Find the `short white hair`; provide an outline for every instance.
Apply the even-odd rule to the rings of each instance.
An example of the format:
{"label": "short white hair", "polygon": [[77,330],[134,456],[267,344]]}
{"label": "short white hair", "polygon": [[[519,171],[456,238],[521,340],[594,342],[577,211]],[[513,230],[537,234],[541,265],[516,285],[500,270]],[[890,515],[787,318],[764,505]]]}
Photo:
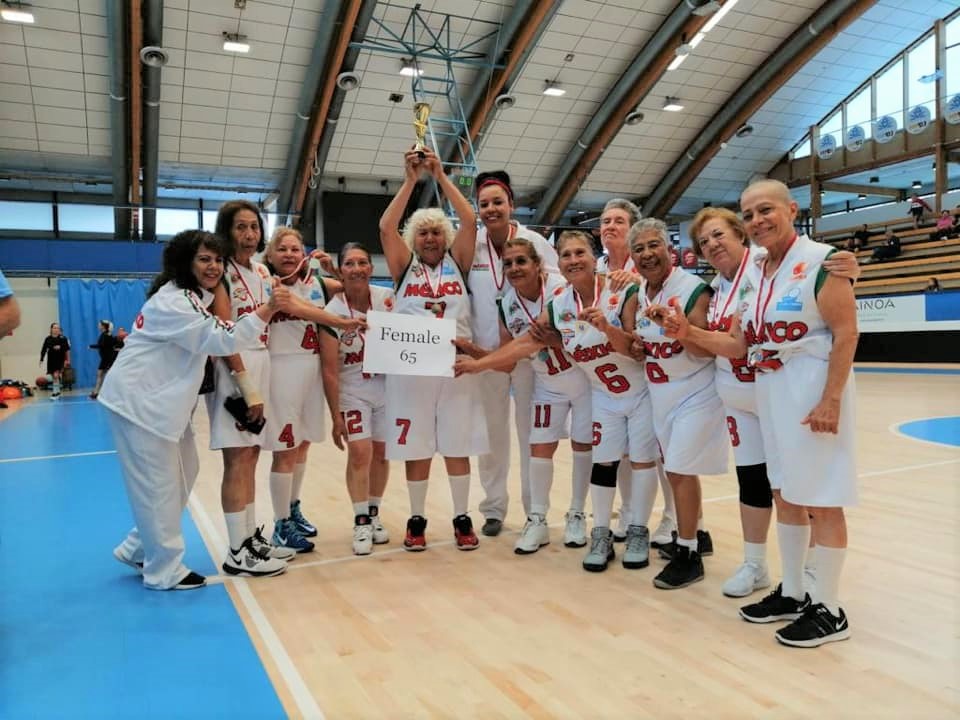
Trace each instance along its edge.
{"label": "short white hair", "polygon": [[628,233],[627,239],[628,245],[632,247],[633,242],[641,233],[648,232],[654,232],[658,233],[664,243],[669,245],[669,232],[666,224],[662,219],[652,218],[645,218],[632,225]]}
{"label": "short white hair", "polygon": [[443,231],[446,241],[446,247],[450,248],[453,244],[455,237],[455,232],[452,222],[440,208],[421,208],[412,214],[403,228],[402,236],[409,249],[414,250],[414,241],[417,233],[424,225],[439,225]]}

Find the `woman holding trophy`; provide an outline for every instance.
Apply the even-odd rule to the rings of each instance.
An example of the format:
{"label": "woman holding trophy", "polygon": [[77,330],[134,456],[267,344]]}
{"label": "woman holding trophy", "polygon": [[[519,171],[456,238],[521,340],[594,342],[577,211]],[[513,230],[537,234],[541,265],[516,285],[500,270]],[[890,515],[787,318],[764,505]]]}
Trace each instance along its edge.
{"label": "woman holding trophy", "polygon": [[[383,251],[396,288],[395,312],[427,318],[455,317],[459,339],[471,340],[470,305],[465,276],[473,261],[476,238],[476,216],[470,203],[444,173],[439,157],[422,143],[427,129],[426,112],[421,108],[416,117],[417,145],[405,154],[405,177],[401,186],[381,218],[379,226]],[[474,438],[473,418],[476,401],[473,378],[431,377],[388,375],[386,392],[387,422],[387,459],[404,461],[411,507],[404,543],[405,550],[425,551],[425,503],[432,456],[438,451],[444,458],[453,500],[454,534],[459,550],[475,550],[479,543],[469,515],[470,456],[487,452],[487,441],[481,426]],[[457,231],[440,208],[426,208],[415,211],[400,232],[399,225],[418,179],[424,171],[429,173],[452,206],[460,221]]]}

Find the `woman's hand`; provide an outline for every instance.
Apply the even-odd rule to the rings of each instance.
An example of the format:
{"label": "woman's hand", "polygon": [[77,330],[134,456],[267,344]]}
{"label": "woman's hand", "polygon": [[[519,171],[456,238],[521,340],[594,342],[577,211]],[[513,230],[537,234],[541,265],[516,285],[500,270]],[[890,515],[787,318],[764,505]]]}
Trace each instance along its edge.
{"label": "woman's hand", "polygon": [[645,315],[664,330],[664,333],[668,338],[682,340],[687,337],[689,330],[689,321],[681,308],[671,299],[669,307],[661,305],[652,305],[645,310]]}
{"label": "woman's hand", "polygon": [[289,314],[293,314],[291,310],[295,299],[288,287],[280,283],[277,278],[272,278],[275,284],[272,288],[268,304],[274,312],[279,311]]}
{"label": "woman's hand", "polygon": [[820,401],[800,423],[804,425],[808,425],[812,432],[828,433],[837,434],[838,432],[840,409],[841,404],[839,399],[822,399]]}
{"label": "woman's hand", "polygon": [[333,426],[331,430],[331,438],[338,449],[343,450],[345,449],[345,445],[348,440],[348,435],[342,413],[336,413],[333,422]]}
{"label": "woman's hand", "polygon": [[340,277],[330,255],[324,251],[318,249],[310,252],[310,257],[317,260],[322,270],[329,275],[333,277]]}
{"label": "woman's hand", "polygon": [[418,152],[411,149],[404,154],[404,163],[405,179],[414,183],[418,181],[423,169],[423,161],[419,156]]}
{"label": "woman's hand", "polygon": [[264,404],[262,403],[256,405],[248,406],[247,415],[247,419],[250,424],[257,424],[264,418]]}
{"label": "woman's hand", "polygon": [[629,350],[630,357],[636,361],[640,362],[644,361],[646,356],[642,340],[635,338],[631,342]]}
{"label": "woman's hand", "polygon": [[444,174],[443,166],[438,156],[434,153],[432,149],[425,147],[422,152],[424,153],[425,157],[420,162],[434,179],[439,179],[440,176]]}
{"label": "woman's hand", "polygon": [[528,330],[530,337],[537,342],[545,346],[563,349],[563,345],[561,336],[559,332],[548,324],[539,322],[539,320],[531,323]]}
{"label": "woman's hand", "polygon": [[473,374],[479,371],[477,367],[478,361],[474,358],[464,354],[456,355],[453,368],[455,377],[458,377],[465,374]]}
{"label": "woman's hand", "polygon": [[586,322],[602,332],[606,332],[610,326],[610,324],[603,312],[597,307],[589,307],[580,311],[577,316],[578,320]]}
{"label": "woman's hand", "polygon": [[846,279],[857,280],[861,273],[861,268],[854,253],[847,251],[838,251],[832,255],[823,262],[823,267],[832,274]]}
{"label": "woman's hand", "polygon": [[625,270],[614,270],[607,274],[609,288],[614,292],[618,292],[629,285],[636,284],[640,284],[642,280],[641,276],[635,273]]}

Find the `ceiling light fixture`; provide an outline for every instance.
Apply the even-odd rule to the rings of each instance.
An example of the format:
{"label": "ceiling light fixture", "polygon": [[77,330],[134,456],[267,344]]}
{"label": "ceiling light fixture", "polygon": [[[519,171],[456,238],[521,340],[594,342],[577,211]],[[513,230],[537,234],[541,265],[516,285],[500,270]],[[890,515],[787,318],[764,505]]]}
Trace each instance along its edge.
{"label": "ceiling light fixture", "polygon": [[702,33],[708,33],[731,11],[738,1],[739,0],[726,0],[719,11],[715,12],[712,16],[702,28]]}
{"label": "ceiling light fixture", "polygon": [[919,180],[914,180],[912,183],[912,188],[915,189],[921,189],[922,187],[922,182]]}
{"label": "ceiling light fixture", "polygon": [[418,68],[414,60],[403,58],[401,64],[401,68],[399,72],[401,75],[409,77],[422,76],[424,73],[424,69]]}
{"label": "ceiling light fixture", "polygon": [[35,20],[33,13],[25,8],[31,7],[29,3],[10,1],[4,1],[0,13],[0,17],[7,22],[27,24],[33,24]]}
{"label": "ceiling light fixture", "polygon": [[223,32],[222,36],[224,39],[222,49],[227,52],[242,53],[248,53],[250,50],[250,46],[247,42],[247,36],[237,33]]}
{"label": "ceiling light fixture", "polygon": [[685,108],[678,97],[667,96],[663,106],[663,110],[673,112],[681,111]]}
{"label": "ceiling light fixture", "polygon": [[556,97],[562,96],[567,92],[555,81],[547,80],[543,91],[541,92],[545,95]]}

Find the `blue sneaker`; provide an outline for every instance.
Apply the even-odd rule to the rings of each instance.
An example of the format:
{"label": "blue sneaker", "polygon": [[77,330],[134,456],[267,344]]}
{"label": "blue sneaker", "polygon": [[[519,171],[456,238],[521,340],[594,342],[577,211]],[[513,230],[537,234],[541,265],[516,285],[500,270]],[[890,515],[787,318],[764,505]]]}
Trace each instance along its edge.
{"label": "blue sneaker", "polygon": [[314,550],[315,545],[303,535],[300,532],[296,524],[291,518],[276,521],[275,528],[272,538],[272,544],[278,547],[285,548],[296,551],[298,553],[308,553]]}
{"label": "blue sneaker", "polygon": [[303,515],[300,508],[300,499],[291,503],[290,510],[290,519],[293,521],[301,535],[308,537],[315,537],[318,533],[317,528],[306,519]]}

